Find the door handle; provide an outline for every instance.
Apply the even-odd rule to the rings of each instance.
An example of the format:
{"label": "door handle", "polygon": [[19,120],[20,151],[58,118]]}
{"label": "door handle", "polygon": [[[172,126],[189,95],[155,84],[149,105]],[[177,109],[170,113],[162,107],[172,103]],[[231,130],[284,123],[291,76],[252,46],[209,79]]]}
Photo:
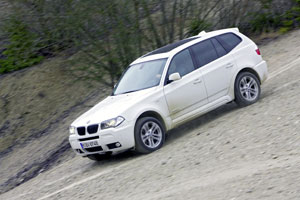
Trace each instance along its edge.
{"label": "door handle", "polygon": [[199,79],[195,79],[193,83],[194,84],[198,84],[202,82],[202,80],[198,78]]}
{"label": "door handle", "polygon": [[227,63],[226,66],[227,70],[228,68],[232,68],[233,66],[233,64],[231,63]]}

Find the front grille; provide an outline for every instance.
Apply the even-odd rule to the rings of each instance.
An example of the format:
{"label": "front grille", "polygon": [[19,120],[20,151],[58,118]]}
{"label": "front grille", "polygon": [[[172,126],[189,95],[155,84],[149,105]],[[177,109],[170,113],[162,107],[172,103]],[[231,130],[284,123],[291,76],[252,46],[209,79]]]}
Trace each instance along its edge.
{"label": "front grille", "polygon": [[96,133],[98,130],[98,126],[100,125],[96,124],[95,125],[91,125],[87,127],[87,132],[90,134]]}
{"label": "front grille", "polygon": [[77,129],[78,135],[82,135],[81,136],[85,135],[85,127],[78,127]]}
{"label": "front grille", "polygon": [[99,136],[93,136],[95,137],[91,137],[79,139],[77,140],[81,141],[86,141],[90,140],[99,139]]}
{"label": "front grille", "polygon": [[94,152],[103,151],[103,148],[100,146],[96,146],[98,147],[86,148],[84,149],[85,151],[90,152]]}

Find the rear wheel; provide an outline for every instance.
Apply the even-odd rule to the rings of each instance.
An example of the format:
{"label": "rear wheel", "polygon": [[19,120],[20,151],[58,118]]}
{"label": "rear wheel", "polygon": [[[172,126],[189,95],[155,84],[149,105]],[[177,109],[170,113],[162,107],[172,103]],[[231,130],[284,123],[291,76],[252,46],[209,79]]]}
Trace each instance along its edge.
{"label": "rear wheel", "polygon": [[252,73],[248,72],[240,72],[242,73],[238,74],[235,84],[235,100],[238,105],[243,106],[247,106],[254,103],[259,99],[261,91],[259,79]]}
{"label": "rear wheel", "polygon": [[139,119],[136,124],[134,133],[135,139],[135,149],[137,152],[147,154],[145,153],[150,153],[160,148],[163,144],[165,140],[165,131],[161,122],[155,118],[151,117],[144,117],[140,119]]}

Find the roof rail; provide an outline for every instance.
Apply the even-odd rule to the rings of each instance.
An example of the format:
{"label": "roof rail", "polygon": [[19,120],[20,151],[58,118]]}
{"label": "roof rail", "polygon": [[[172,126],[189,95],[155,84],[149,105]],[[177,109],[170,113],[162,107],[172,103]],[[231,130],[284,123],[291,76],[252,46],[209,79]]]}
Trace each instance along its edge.
{"label": "roof rail", "polygon": [[233,28],[228,28],[228,30],[239,32],[239,28],[235,27]]}
{"label": "roof rail", "polygon": [[206,34],[206,31],[202,30],[204,31],[201,31],[198,35],[198,36],[202,36]]}
{"label": "roof rail", "polygon": [[[239,32],[239,29],[236,27],[232,28],[222,29],[219,31],[223,30],[232,31]],[[202,31],[197,35],[200,36],[204,36],[207,32],[203,30],[204,31]]]}

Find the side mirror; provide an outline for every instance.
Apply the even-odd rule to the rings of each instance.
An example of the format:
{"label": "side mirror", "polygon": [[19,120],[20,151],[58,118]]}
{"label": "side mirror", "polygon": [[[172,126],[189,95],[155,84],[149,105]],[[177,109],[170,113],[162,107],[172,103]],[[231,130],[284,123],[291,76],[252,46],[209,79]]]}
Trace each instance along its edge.
{"label": "side mirror", "polygon": [[181,79],[181,77],[179,73],[177,72],[175,73],[173,73],[169,75],[169,82],[171,82],[176,81]]}

